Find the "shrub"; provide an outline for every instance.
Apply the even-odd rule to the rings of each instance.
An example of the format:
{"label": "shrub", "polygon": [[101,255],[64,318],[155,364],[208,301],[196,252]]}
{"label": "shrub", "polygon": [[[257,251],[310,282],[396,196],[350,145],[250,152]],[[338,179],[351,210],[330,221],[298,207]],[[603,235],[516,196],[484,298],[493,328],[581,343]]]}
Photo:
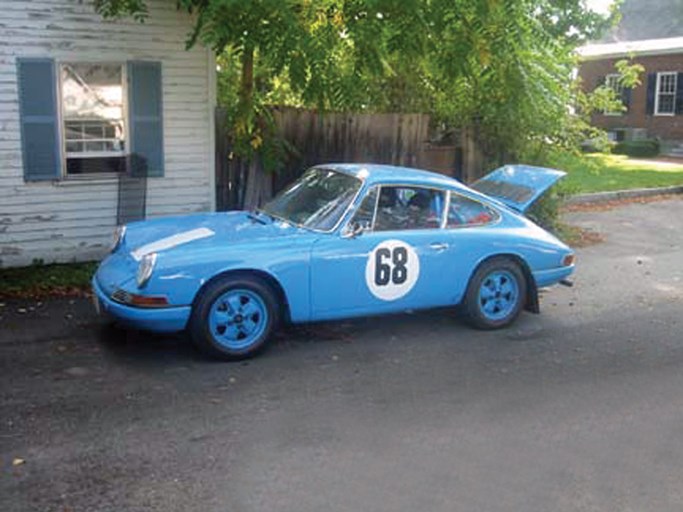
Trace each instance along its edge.
{"label": "shrub", "polygon": [[527,216],[541,227],[557,234],[560,225],[559,220],[560,212],[560,208],[565,201],[573,192],[570,187],[560,182],[545,193],[533,204],[527,212]]}
{"label": "shrub", "polygon": [[[576,188],[564,181],[560,182],[544,193],[531,207],[527,212],[527,216],[544,228],[557,234],[560,226],[559,218],[560,214],[560,208],[567,198],[577,192]],[[556,169],[570,173],[575,170],[587,171],[593,173],[598,173],[599,169],[593,161],[576,152],[564,150],[556,147],[548,147],[544,153],[528,161],[529,164]]]}
{"label": "shrub", "polygon": [[613,149],[613,153],[617,154],[621,154],[633,157],[653,157],[658,155],[660,151],[660,144],[658,140],[652,139],[647,139],[643,140],[636,140],[622,141],[616,144],[616,145]]}

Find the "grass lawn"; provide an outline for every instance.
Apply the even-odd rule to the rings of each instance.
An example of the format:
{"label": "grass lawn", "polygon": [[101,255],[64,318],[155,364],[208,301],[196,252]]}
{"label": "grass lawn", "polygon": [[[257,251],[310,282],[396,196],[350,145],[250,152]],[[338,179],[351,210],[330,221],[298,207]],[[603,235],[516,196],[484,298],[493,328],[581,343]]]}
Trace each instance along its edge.
{"label": "grass lawn", "polygon": [[562,162],[557,162],[557,168],[565,170],[569,173],[563,185],[572,193],[585,193],[640,188],[650,188],[683,185],[683,163],[679,164],[629,158],[622,155],[588,154],[580,158],[575,157],[569,158]]}
{"label": "grass lawn", "polygon": [[90,281],[97,267],[97,262],[88,262],[84,263],[37,265],[33,265],[26,267],[0,269],[0,298],[17,298],[46,296],[77,295],[82,293],[90,288]]}

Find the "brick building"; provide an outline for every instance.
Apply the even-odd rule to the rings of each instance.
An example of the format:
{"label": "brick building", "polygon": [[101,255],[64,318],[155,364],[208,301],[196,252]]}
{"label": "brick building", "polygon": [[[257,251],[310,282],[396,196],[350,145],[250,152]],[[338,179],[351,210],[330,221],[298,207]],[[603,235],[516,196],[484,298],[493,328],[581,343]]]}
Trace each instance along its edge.
{"label": "brick building", "polygon": [[[586,90],[591,90],[603,84],[613,87],[620,96],[627,111],[595,113],[592,124],[606,130],[617,140],[647,138],[657,138],[666,143],[665,148],[683,145],[683,4],[681,0],[625,0],[621,10],[622,18],[619,24],[601,40],[580,49],[581,62],[579,72]],[[645,71],[641,78],[642,85],[631,90],[622,88],[618,81],[618,73],[614,64],[623,58],[643,66]]]}
{"label": "brick building", "polygon": [[[591,90],[600,85],[607,84],[620,92],[626,111],[622,113],[616,112],[597,113],[593,117],[593,124],[614,134],[617,140],[625,139],[653,137],[666,141],[683,142],[683,37],[623,43],[613,43],[587,46],[582,49],[583,60],[579,71],[586,89]],[[640,63],[646,70],[641,79],[642,85],[631,90],[622,88],[617,82],[618,74],[614,64],[618,61],[630,57],[634,63]]]}

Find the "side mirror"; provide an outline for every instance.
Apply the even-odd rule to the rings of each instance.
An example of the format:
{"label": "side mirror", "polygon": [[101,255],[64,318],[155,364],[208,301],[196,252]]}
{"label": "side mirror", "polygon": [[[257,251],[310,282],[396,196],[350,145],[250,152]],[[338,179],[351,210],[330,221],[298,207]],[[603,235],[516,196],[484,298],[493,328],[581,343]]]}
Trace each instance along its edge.
{"label": "side mirror", "polygon": [[352,239],[360,236],[368,228],[361,223],[357,222],[350,222],[345,228],[341,234],[342,238]]}

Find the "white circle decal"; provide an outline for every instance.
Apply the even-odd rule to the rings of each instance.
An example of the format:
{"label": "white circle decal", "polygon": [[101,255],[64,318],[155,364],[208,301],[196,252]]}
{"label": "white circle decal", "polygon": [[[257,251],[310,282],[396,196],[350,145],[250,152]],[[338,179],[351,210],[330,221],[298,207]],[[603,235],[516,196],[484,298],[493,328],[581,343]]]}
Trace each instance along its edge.
{"label": "white circle decal", "polygon": [[379,244],[369,253],[365,272],[366,284],[373,295],[382,300],[389,301],[396,300],[406,295],[413,287],[418,280],[420,268],[419,258],[415,250],[405,242],[398,240],[387,240]]}

